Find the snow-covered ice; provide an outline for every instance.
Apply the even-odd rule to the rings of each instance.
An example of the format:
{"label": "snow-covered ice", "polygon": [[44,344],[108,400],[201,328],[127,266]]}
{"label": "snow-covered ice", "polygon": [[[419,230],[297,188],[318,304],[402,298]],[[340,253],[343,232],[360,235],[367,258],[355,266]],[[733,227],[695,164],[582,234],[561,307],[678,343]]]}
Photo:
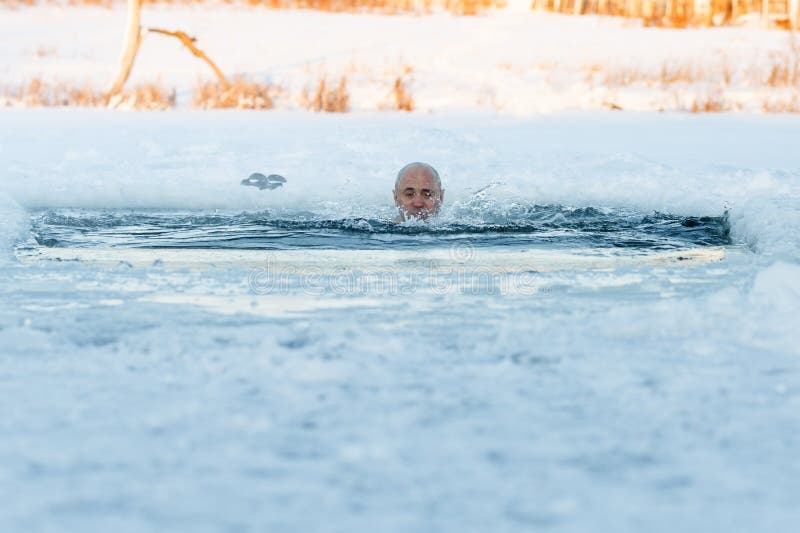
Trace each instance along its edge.
{"label": "snow-covered ice", "polygon": [[[138,113],[6,110],[0,113],[0,407],[0,529],[4,531],[743,531],[792,531],[800,524],[797,506],[800,387],[798,317],[800,309],[800,163],[798,121],[790,117],[562,114],[523,120],[482,115],[436,116],[366,114],[336,117],[287,113]],[[535,293],[441,290],[424,283],[409,294],[386,295],[328,290],[312,294],[296,279],[279,294],[252,292],[249,268],[211,265],[197,269],[49,261],[22,263],[14,258],[30,241],[36,214],[68,208],[83,212],[160,210],[291,213],[313,219],[373,219],[388,216],[393,174],[404,162],[425,159],[440,169],[446,190],[445,221],[467,214],[497,221],[527,203],[721,217],[727,208],[732,231],[725,260],[699,266],[634,264],[617,269],[540,272]],[[283,174],[287,185],[272,192],[239,185],[254,171]]]}

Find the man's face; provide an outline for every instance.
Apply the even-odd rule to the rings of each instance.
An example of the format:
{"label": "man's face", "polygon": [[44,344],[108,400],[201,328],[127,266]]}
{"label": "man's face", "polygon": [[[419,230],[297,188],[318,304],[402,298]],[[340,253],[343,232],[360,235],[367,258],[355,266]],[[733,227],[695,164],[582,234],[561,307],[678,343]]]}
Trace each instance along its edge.
{"label": "man's face", "polygon": [[429,170],[424,168],[412,168],[405,172],[397,184],[394,194],[395,203],[400,212],[400,216],[404,220],[410,217],[425,220],[437,213],[443,201],[443,192],[437,185],[435,179]]}

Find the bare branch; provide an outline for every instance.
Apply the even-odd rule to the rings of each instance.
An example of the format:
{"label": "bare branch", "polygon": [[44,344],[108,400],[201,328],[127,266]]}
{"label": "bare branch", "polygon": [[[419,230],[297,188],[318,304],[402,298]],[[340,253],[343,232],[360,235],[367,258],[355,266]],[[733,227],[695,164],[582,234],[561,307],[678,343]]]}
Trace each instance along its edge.
{"label": "bare branch", "polygon": [[197,57],[205,61],[215,73],[221,85],[227,87],[229,84],[227,80],[221,71],[213,61],[203,52],[194,45],[196,39],[188,35],[182,31],[172,31],[156,28],[146,28],[145,31],[174,37],[178,39]]}
{"label": "bare branch", "polygon": [[127,0],[127,12],[126,29],[122,52],[119,63],[119,70],[106,95],[109,106],[115,107],[119,102],[118,95],[122,92],[131,72],[144,35],[150,32],[174,37],[178,39],[196,56],[202,59],[209,65],[216,75],[221,86],[225,88],[230,86],[227,80],[215,63],[203,52],[194,45],[196,39],[189,36],[183,31],[172,31],[155,28],[142,28],[140,22],[141,0]]}

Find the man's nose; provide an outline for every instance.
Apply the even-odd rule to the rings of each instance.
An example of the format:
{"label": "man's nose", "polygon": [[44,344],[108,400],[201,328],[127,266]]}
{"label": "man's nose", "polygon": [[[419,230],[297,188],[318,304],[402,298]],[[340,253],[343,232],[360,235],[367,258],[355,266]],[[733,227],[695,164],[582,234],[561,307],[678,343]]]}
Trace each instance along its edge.
{"label": "man's nose", "polygon": [[423,199],[421,195],[416,195],[413,200],[412,205],[415,207],[423,207],[424,203]]}

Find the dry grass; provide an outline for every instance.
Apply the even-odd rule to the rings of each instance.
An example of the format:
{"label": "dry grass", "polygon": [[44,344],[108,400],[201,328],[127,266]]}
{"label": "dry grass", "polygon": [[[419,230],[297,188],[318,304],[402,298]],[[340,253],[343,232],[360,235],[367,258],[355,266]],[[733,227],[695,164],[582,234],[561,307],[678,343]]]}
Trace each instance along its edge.
{"label": "dry grass", "polygon": [[33,6],[37,4],[37,0],[0,0],[0,5],[13,9],[23,6]]}
{"label": "dry grass", "polygon": [[67,3],[71,6],[77,6],[81,5],[103,7],[110,8],[114,5],[114,0],[68,0]]}
{"label": "dry grass", "polygon": [[771,66],[767,68],[765,84],[771,87],[790,87],[797,86],[800,81],[800,55],[794,47],[790,53],[776,53],[772,54]]}
{"label": "dry grass", "polygon": [[347,89],[347,77],[342,75],[337,85],[329,84],[327,77],[323,75],[316,84],[315,88],[305,87],[300,94],[300,105],[306,109],[317,112],[347,112],[349,109],[349,95]]}
{"label": "dry grass", "polygon": [[35,58],[40,59],[47,57],[53,57],[57,55],[56,49],[52,47],[39,46],[35,52]]}
{"label": "dry grass", "polygon": [[616,111],[620,111],[624,110],[624,108],[616,103],[611,101],[604,101],[601,103],[601,107]]}
{"label": "dry grass", "polygon": [[709,80],[709,73],[693,64],[682,64],[671,61],[663,63],[660,69],[656,71],[648,70],[633,66],[617,66],[604,69],[596,64],[585,67],[586,73],[585,78],[590,84],[595,84],[596,77],[600,75],[601,85],[612,87],[640,85],[651,87],[661,85],[685,84]]}
{"label": "dry grass", "polygon": [[766,113],[800,113],[800,97],[797,93],[793,93],[790,98],[786,98],[780,99],[781,98],[765,99],[762,105],[762,110]]}
{"label": "dry grass", "polygon": [[259,6],[274,9],[309,9],[330,12],[373,12],[389,14],[408,12],[429,12],[433,3],[427,0],[420,1],[398,0],[245,0],[246,4],[253,6]]}
{"label": "dry grass", "polygon": [[714,92],[716,93],[697,95],[693,98],[688,109],[691,113],[715,113],[731,111],[738,108],[720,92]]}
{"label": "dry grass", "polygon": [[703,78],[706,73],[696,66],[689,64],[683,64],[672,62],[665,62],[661,67],[659,81],[663,85],[667,85],[681,83],[690,83],[695,82]]}
{"label": "dry grass", "polygon": [[[693,0],[533,0],[532,8],[568,14],[599,15],[619,16],[642,20],[644,26],[660,26],[672,28],[683,28],[689,26],[717,26],[743,23],[748,15],[760,14],[762,7],[761,0],[710,0],[706,3]],[[789,22],[786,13],[786,3],[774,0],[770,5],[770,23],[774,28],[789,29]]]}
{"label": "dry grass", "polygon": [[[681,95],[678,91],[673,91],[672,95],[674,102],[673,109],[679,111],[694,113],[716,113],[740,110],[742,106],[735,101],[728,98],[722,90],[715,90],[713,91],[700,91],[688,95]],[[657,111],[664,112],[666,108],[662,107]]]}
{"label": "dry grass", "polygon": [[[444,10],[456,15],[477,15],[493,8],[504,8],[507,4],[507,0],[222,0],[227,3],[276,9],[310,9],[331,12],[364,12],[388,14],[413,13],[427,13]],[[110,7],[115,3],[123,3],[125,0],[40,0],[40,2],[67,6],[89,5],[94,6]],[[143,0],[143,4],[209,4],[218,2],[218,0]],[[34,5],[38,0],[0,0],[0,5],[14,6],[21,5]]]}
{"label": "dry grass", "polygon": [[445,0],[444,5],[445,9],[453,14],[465,16],[472,16],[480,14],[492,8],[504,8],[507,4],[507,0]]}
{"label": "dry grass", "polygon": [[[754,101],[752,96],[736,97],[736,93],[746,88],[746,92],[778,93],[783,89],[796,89],[791,98],[779,96],[766,99],[761,102],[763,112],[799,112],[800,103],[800,49],[792,43],[788,51],[774,51],[765,56],[755,58],[748,63],[732,61],[726,54],[714,54],[714,62],[702,64],[669,60],[656,69],[645,69],[634,66],[606,66],[596,63],[583,66],[584,78],[588,85],[614,88],[630,86],[670,89],[674,97],[674,109],[694,113],[713,113],[739,110]],[[679,94],[687,95],[687,90],[692,96],[680,98]]]}
{"label": "dry grass", "polygon": [[97,91],[88,84],[81,86],[72,86],[65,84],[52,84],[35,77],[28,82],[21,85],[14,91],[6,91],[7,100],[18,103],[27,107],[63,107],[67,106],[88,107],[98,107],[105,106],[107,102],[105,95]]}
{"label": "dry grass", "polygon": [[175,90],[168,91],[159,84],[150,83],[139,85],[114,97],[110,100],[105,92],[96,89],[87,83],[81,86],[71,85],[64,83],[50,83],[37,78],[35,78],[15,89],[5,91],[5,98],[8,104],[16,104],[28,107],[120,107],[143,110],[162,110],[172,108],[175,103]]}
{"label": "dry grass", "polygon": [[409,91],[405,80],[401,77],[397,77],[394,84],[393,91],[395,104],[394,109],[410,112],[414,110],[414,103],[413,98]]}
{"label": "dry grass", "polygon": [[381,106],[382,109],[397,110],[410,112],[415,109],[414,100],[409,87],[413,70],[411,66],[404,66],[400,75],[395,78],[391,91],[388,96],[386,104]]}
{"label": "dry grass", "polygon": [[251,4],[267,4],[268,7],[285,9],[308,8],[334,12],[381,12],[387,14],[414,13],[430,13],[436,10],[444,10],[456,15],[477,15],[493,8],[501,8],[507,6],[507,0],[298,0],[247,0]]}
{"label": "dry grass", "polygon": [[[16,88],[5,90],[4,99],[7,105],[20,105],[26,107],[106,107],[118,109],[151,110],[165,110],[173,108],[176,102],[176,90],[168,90],[158,83],[140,84],[110,98],[105,91],[95,89],[91,84],[75,85],[64,83],[49,83],[38,78],[34,78]],[[273,99],[280,91],[279,87],[247,81],[241,78],[236,78],[226,87],[221,87],[216,83],[207,82],[197,84],[193,98],[193,106],[203,109],[226,108],[243,109],[271,109],[274,103]]]}
{"label": "dry grass", "polygon": [[214,82],[200,82],[195,89],[192,102],[195,107],[202,109],[272,109],[274,105],[274,99],[280,92],[280,88],[270,84],[262,84],[239,77],[232,80],[226,87]]}
{"label": "dry grass", "polygon": [[603,65],[596,63],[588,64],[583,67],[585,82],[591,85],[599,85],[608,87],[639,86],[651,87],[701,83],[721,87],[729,87],[734,80],[751,87],[785,88],[800,86],[800,51],[793,46],[789,51],[770,53],[767,59],[758,59],[748,64],[732,62],[725,54],[716,55],[713,63],[706,62],[702,63],[670,60],[664,62],[659,69],[649,69],[628,65]]}
{"label": "dry grass", "polygon": [[[694,0],[531,0],[531,8],[571,14],[621,16],[641,20],[644,26],[657,26],[673,28],[683,28],[689,26],[716,26],[742,23],[747,16],[761,13],[762,0],[709,0],[708,4]],[[501,9],[507,6],[508,0],[221,0],[226,3],[275,9],[310,9],[331,12],[363,12],[388,14],[413,13],[421,14],[444,10],[456,15],[477,15],[492,9]],[[109,7],[124,0],[0,0],[0,5],[15,7],[45,3],[67,6],[87,5]],[[790,29],[789,18],[786,14],[785,1],[772,0],[769,22],[775,28]],[[146,4],[218,4],[220,0],[141,0]]]}
{"label": "dry grass", "polygon": [[125,91],[111,99],[108,106],[140,110],[166,110],[174,107],[176,100],[176,93],[174,89],[168,90],[159,84],[148,83],[135,86],[130,90]]}

